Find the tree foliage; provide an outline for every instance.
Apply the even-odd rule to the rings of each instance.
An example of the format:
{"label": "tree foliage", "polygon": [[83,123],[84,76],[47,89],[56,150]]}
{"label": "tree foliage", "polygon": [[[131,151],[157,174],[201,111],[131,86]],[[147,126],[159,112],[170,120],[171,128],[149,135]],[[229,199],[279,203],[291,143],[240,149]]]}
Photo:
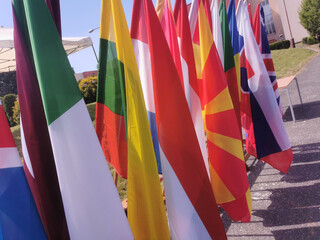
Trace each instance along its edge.
{"label": "tree foliage", "polygon": [[4,96],[7,94],[17,94],[16,74],[16,72],[15,71],[13,72],[6,72],[0,73],[0,96]]}
{"label": "tree foliage", "polygon": [[312,36],[320,35],[320,1],[318,0],[303,0],[300,8],[299,15],[300,21],[302,25],[310,34]]}
{"label": "tree foliage", "polygon": [[17,98],[17,95],[13,94],[8,94],[4,96],[2,102],[4,110],[10,126],[11,127],[16,125],[13,120],[13,109],[15,102]]}

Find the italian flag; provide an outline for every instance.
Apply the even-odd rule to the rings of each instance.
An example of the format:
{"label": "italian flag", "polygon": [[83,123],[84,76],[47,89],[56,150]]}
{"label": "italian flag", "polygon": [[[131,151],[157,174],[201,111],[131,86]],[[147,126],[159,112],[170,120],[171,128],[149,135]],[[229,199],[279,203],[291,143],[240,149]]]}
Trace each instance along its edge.
{"label": "italian flag", "polygon": [[32,51],[43,103],[59,181],[61,194],[69,232],[71,239],[100,239],[104,238],[115,239],[133,239],[132,235],[106,161],[85,105],[79,90],[58,33],[45,2],[41,0],[24,0],[24,4]]}

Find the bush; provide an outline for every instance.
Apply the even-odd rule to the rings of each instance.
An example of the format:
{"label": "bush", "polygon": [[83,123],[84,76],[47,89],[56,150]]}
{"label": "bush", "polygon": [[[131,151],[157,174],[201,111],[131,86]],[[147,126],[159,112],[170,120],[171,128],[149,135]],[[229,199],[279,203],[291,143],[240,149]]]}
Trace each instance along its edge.
{"label": "bush", "polygon": [[94,102],[96,102],[97,83],[97,76],[93,76],[95,77],[90,77],[83,79],[80,81],[79,81],[78,85],[86,104]]}
{"label": "bush", "polygon": [[302,40],[303,45],[304,44],[309,44],[307,43],[308,41],[308,37],[304,37]]}
{"label": "bush", "polygon": [[307,38],[307,44],[312,45],[318,43],[318,40],[313,36],[311,36]]}
{"label": "bush", "polygon": [[15,102],[17,98],[17,95],[13,94],[8,94],[3,97],[3,102],[2,100],[3,107],[7,117],[10,127],[15,126],[15,124],[13,120],[13,109]]}
{"label": "bush", "polygon": [[288,40],[283,40],[285,41],[281,41],[270,44],[270,50],[274,50],[287,49],[290,47],[290,41]]}
{"label": "bush", "polygon": [[17,125],[21,124],[20,123],[20,112],[19,103],[18,96],[15,102],[14,101],[13,112],[13,116],[12,116],[14,124]]}
{"label": "bush", "polygon": [[300,22],[303,27],[308,31],[310,35],[315,36],[316,34],[320,34],[320,1],[318,0],[303,0],[300,7],[299,16]]}

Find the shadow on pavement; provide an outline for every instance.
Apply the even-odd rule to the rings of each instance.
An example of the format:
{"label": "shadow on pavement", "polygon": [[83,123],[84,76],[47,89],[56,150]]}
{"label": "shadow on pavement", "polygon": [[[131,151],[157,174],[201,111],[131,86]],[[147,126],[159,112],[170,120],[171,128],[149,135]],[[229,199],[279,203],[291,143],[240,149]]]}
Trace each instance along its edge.
{"label": "shadow on pavement", "polygon": [[271,189],[266,189],[272,193],[270,197],[271,205],[265,210],[256,210],[253,214],[256,216],[263,218],[263,225],[267,227],[284,226],[290,227],[290,225],[300,225],[302,224],[307,225],[313,223],[320,222],[320,184],[315,184],[311,186],[305,186],[289,188]]}
{"label": "shadow on pavement", "polygon": [[[251,188],[257,179],[264,167],[265,163],[257,159],[256,159],[252,161],[252,163],[248,166],[250,167],[250,171],[248,174],[248,179],[250,188]],[[225,211],[221,208],[220,207],[221,218],[224,224],[225,229],[227,232],[229,228],[233,221],[231,219]]]}
{"label": "shadow on pavement", "polygon": [[319,240],[320,236],[320,227],[305,227],[307,228],[288,229],[286,230],[272,231],[273,234],[275,239],[278,240],[296,240],[300,239],[309,240]]}
{"label": "shadow on pavement", "polygon": [[[301,121],[313,119],[318,118],[320,117],[320,110],[319,112],[320,106],[320,101],[314,101],[316,102],[311,102],[303,103],[303,105],[297,104],[299,105],[294,105],[293,108],[296,120],[297,121]],[[284,113],[284,117],[283,118],[284,122],[292,121],[293,120],[292,117],[291,112],[289,107],[286,107],[286,109]]]}
{"label": "shadow on pavement", "polygon": [[265,210],[257,210],[252,214],[263,219],[263,225],[266,227],[278,227],[284,229],[271,231],[274,235],[275,239],[320,239],[320,227],[314,227],[320,225],[320,182],[316,180],[320,179],[320,143],[313,143],[315,144],[298,145],[292,147],[294,154],[293,164],[287,174],[282,177],[281,182],[285,181],[291,184],[287,188],[265,189],[271,193],[270,197],[271,205]]}
{"label": "shadow on pavement", "polygon": [[[303,182],[307,181],[316,180],[320,179],[320,143],[312,143],[314,144],[297,145],[292,147],[293,153],[293,164],[290,168],[287,174],[280,181],[285,181],[291,183]],[[319,202],[320,200],[320,194],[319,196]]]}
{"label": "shadow on pavement", "polygon": [[[266,200],[270,200],[271,204],[265,209],[253,211],[253,215],[262,218],[263,227],[269,227],[279,228],[279,230],[272,230],[273,238],[278,239],[320,239],[320,227],[315,227],[314,224],[320,226],[320,182],[316,181],[320,179],[320,143],[314,143],[312,144],[297,145],[292,147],[293,153],[293,162],[287,174],[282,174],[280,182],[287,182],[290,186],[283,188],[267,188],[262,190],[270,193]],[[254,185],[261,173],[265,165],[262,161],[255,159],[250,166],[251,170],[248,177],[250,188]],[[227,232],[232,222],[232,221],[226,213],[221,208],[222,218]],[[266,170],[263,175],[270,178],[273,182],[273,175],[280,175],[271,171]]]}

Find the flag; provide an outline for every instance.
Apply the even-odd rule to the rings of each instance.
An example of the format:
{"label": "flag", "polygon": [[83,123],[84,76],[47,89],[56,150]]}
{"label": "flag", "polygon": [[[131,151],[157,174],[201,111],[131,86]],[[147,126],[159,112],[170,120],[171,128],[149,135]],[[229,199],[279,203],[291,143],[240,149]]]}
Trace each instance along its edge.
{"label": "flag", "polygon": [[90,118],[75,79],[73,71],[69,63],[60,38],[48,9],[43,0],[24,0],[24,4],[33,57],[35,65],[47,122],[49,134],[53,151],[68,228],[71,239],[99,239],[103,238],[118,239],[133,239],[132,234],[112,178]]}
{"label": "flag", "polygon": [[214,197],[212,192],[200,149],[183,89],[169,49],[151,0],[134,0],[133,11],[131,25],[131,36],[133,43],[142,83],[144,85],[149,84],[149,96],[154,95],[155,110],[161,157],[161,162],[166,198],[167,210],[171,235],[171,239],[226,239],[225,232]]}
{"label": "flag", "polygon": [[[171,4],[170,0],[158,0],[156,10],[164,33],[175,64],[176,68],[178,72],[182,87],[183,87],[190,111],[203,157],[204,157],[204,162],[209,175],[209,170],[208,166],[206,144],[203,123],[201,119],[201,114],[200,101],[199,97],[195,95],[195,92],[191,92],[189,80],[189,75],[188,64],[190,67],[191,74],[196,74],[193,54],[192,45],[189,49],[188,42],[192,44],[191,39],[191,34],[189,39],[185,35],[182,43],[182,28],[187,27],[189,28],[189,23],[187,17],[184,21],[182,18],[178,24],[177,11],[174,16],[172,14]],[[195,79],[190,81],[194,81],[194,84],[197,84],[196,75],[195,75]],[[181,5],[181,0],[177,3]],[[186,58],[188,58],[188,63],[187,65]],[[175,10],[179,11],[179,9]],[[179,37],[177,36],[179,33]]]}
{"label": "flag", "polygon": [[282,119],[274,93],[273,87],[261,55],[251,27],[248,13],[246,7],[246,3],[240,3],[238,11],[239,19],[239,32],[244,38],[244,48],[243,53],[245,54],[243,58],[246,69],[247,79],[246,86],[249,97],[252,116],[252,122],[253,128],[249,130],[254,132],[257,155],[258,158],[268,163],[275,168],[285,173],[288,171],[293,158],[291,146]]}
{"label": "flag", "polygon": [[201,54],[202,76],[202,94],[201,98],[203,109],[205,113],[206,130],[210,169],[211,182],[216,200],[226,211],[233,220],[246,222],[250,220],[251,204],[251,198],[244,160],[241,137],[234,108],[233,106],[223,68],[218,55],[212,36],[203,4],[205,0],[201,0],[198,7],[199,11],[198,16]]}
{"label": "flag", "polygon": [[103,92],[105,101],[112,102],[115,95],[108,95],[108,89],[113,88],[112,83],[124,86],[119,89],[118,95],[125,95],[125,100],[126,126],[125,124],[128,148],[128,219],[135,239],[170,239],[169,229],[162,196],[155,155],[153,149],[153,145],[140,80],[138,69],[126,20],[120,0],[102,0],[101,19],[99,80],[98,82],[99,94]]}
{"label": "flag", "polygon": [[27,24],[22,0],[12,0],[13,11],[14,31],[14,41],[16,56],[16,75],[20,109],[20,120],[21,140],[25,174],[27,179],[41,218],[44,228],[49,239],[69,239],[69,235],[61,196],[51,144],[50,140],[44,111],[38,82],[32,55]]}
{"label": "flag", "polygon": [[171,53],[177,70],[178,72],[182,87],[185,88],[184,78],[183,77],[182,70],[180,53],[175,23],[172,12],[171,1],[169,0],[158,0],[157,3],[156,7],[156,11],[158,16],[165,36]]}
{"label": "flag", "polygon": [[212,0],[211,5],[211,9],[210,7],[212,17],[213,31],[213,36],[214,42],[220,58],[222,65],[224,65],[224,52],[222,36],[220,19],[219,14],[219,9],[218,0]]}
{"label": "flag", "polygon": [[179,43],[183,76],[185,87],[185,94],[188,104],[200,147],[208,175],[209,175],[208,154],[207,155],[206,141],[204,127],[201,110],[201,103],[199,95],[199,88],[197,78],[197,74],[195,65],[194,54],[192,45],[192,41],[189,22],[186,1],[184,0],[176,0],[174,10],[174,18],[176,23],[176,27],[177,35]]}
{"label": "flag", "polygon": [[280,94],[278,88],[277,80],[275,70],[271,53],[265,27],[265,20],[263,7],[262,7],[259,2],[255,11],[253,22],[253,31],[258,45],[267,71],[272,85],[274,90],[280,113],[282,114],[282,109],[280,99]]}
{"label": "flag", "polygon": [[[198,14],[199,0],[192,0],[189,12],[189,19],[191,34],[193,41],[194,44],[198,45],[200,44],[199,33]],[[211,31],[212,33],[212,23],[211,12],[210,8],[209,1],[205,1],[204,3],[204,7],[207,17],[208,15],[208,20]],[[194,49],[198,47],[194,45],[193,46],[196,60],[197,72],[198,74],[197,57],[198,51],[200,55],[200,49]]]}
{"label": "flag", "polygon": [[[124,80],[114,81],[117,79],[123,79],[122,72],[117,70],[119,67],[116,57],[116,52],[101,49],[105,44],[105,39],[100,39],[100,59],[103,59],[104,63],[99,63],[99,69],[98,80],[95,125],[95,129],[107,161],[111,164],[119,175],[124,178],[127,178],[128,154],[126,130],[127,115],[125,83]],[[100,27],[106,28],[106,32],[114,30],[113,28],[109,30],[109,28],[113,27],[111,21],[110,26],[104,24]],[[108,59],[113,59],[113,61],[107,60]],[[112,75],[112,79],[108,77]],[[113,17],[110,14],[109,17]]]}
{"label": "flag", "polygon": [[236,115],[238,124],[238,127],[241,137],[242,135],[240,116],[240,110],[239,91],[238,87],[237,74],[235,66],[234,56],[232,46],[227,15],[226,8],[226,4],[225,0],[221,0],[219,9],[220,17],[222,32],[224,59],[223,63],[225,74],[227,81],[230,94]]}
{"label": "flag", "polygon": [[49,9],[56,26],[60,36],[62,36],[61,26],[61,22],[60,5],[60,0],[46,0],[46,3]]}
{"label": "flag", "polygon": [[250,22],[251,27],[253,27],[252,13],[251,9],[251,5],[250,2],[247,6],[249,16]]}
{"label": "flag", "polygon": [[38,240],[47,239],[44,229],[42,224],[24,172],[17,148],[16,147],[4,110],[0,100],[0,239],[34,239]]}
{"label": "flag", "polygon": [[229,27],[230,34],[232,45],[233,52],[234,56],[235,65],[237,76],[238,87],[239,95],[239,99],[241,102],[241,81],[240,62],[240,46],[239,41],[243,42],[243,39],[240,40],[240,36],[238,31],[237,26],[235,11],[235,0],[230,0],[227,12]]}
{"label": "flag", "polygon": [[242,24],[240,24],[241,19],[240,14],[241,16],[239,9],[242,8],[242,1],[238,1],[238,4],[236,14],[236,20],[239,37],[239,49],[240,55],[239,59],[240,71],[241,91],[240,95],[241,123],[242,127],[246,134],[246,141],[245,146],[246,150],[249,155],[257,157],[255,140],[253,128],[251,108],[250,99],[250,95],[248,85],[247,76],[247,72],[245,56],[244,43],[244,36],[240,34],[240,28],[243,28]]}
{"label": "flag", "polygon": [[[142,88],[149,122],[153,144],[157,162],[158,170],[159,174],[162,174],[162,169],[160,157],[160,153],[159,142],[158,138],[157,125],[155,111],[154,96],[153,89],[153,85],[152,81],[146,81],[152,79],[152,74],[150,64],[150,54],[147,45],[143,44],[143,42],[147,42],[146,40],[142,41],[136,41],[133,39],[132,41],[140,75]],[[135,21],[132,14],[131,29],[133,25]],[[136,53],[141,53],[140,58]],[[144,34],[146,34],[145,30],[141,31]],[[146,35],[143,35],[144,39],[146,39]],[[136,15],[135,18],[140,19]],[[132,39],[132,33],[131,36]]]}

